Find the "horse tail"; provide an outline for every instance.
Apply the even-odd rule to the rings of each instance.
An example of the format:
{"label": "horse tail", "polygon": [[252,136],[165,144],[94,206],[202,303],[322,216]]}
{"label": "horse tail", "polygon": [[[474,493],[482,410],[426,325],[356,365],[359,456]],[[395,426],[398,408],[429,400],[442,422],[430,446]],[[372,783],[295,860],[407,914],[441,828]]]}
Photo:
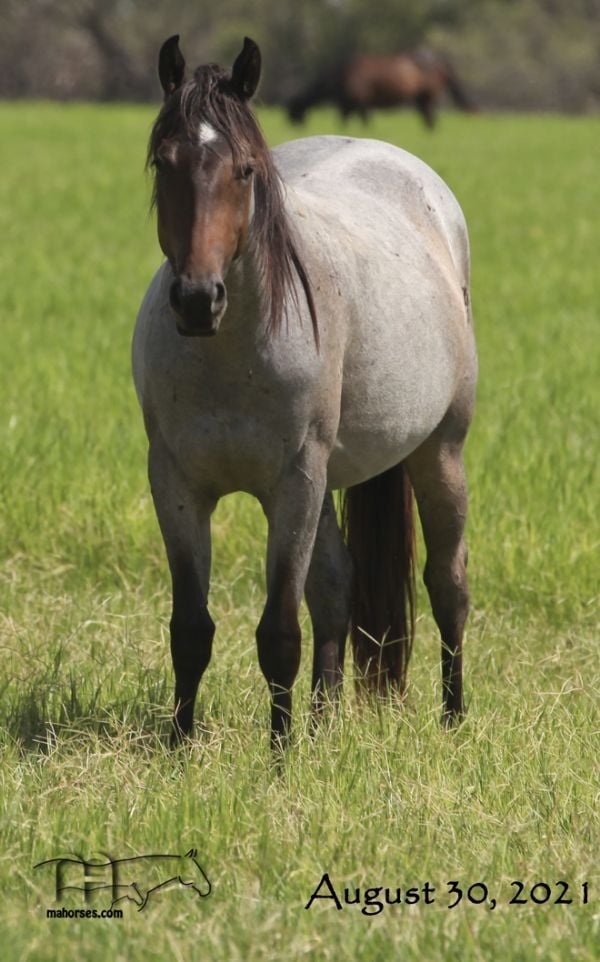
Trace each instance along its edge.
{"label": "horse tail", "polygon": [[415,619],[415,531],[412,489],[405,466],[401,463],[381,474],[346,490],[342,502],[342,526],[354,569],[351,614],[351,636],[359,687],[370,691],[383,693],[395,687],[402,695],[405,691],[407,670],[413,643]]}
{"label": "horse tail", "polygon": [[444,68],[447,88],[456,106],[465,111],[474,111],[474,107],[473,103],[466,93],[452,65],[446,60]]}

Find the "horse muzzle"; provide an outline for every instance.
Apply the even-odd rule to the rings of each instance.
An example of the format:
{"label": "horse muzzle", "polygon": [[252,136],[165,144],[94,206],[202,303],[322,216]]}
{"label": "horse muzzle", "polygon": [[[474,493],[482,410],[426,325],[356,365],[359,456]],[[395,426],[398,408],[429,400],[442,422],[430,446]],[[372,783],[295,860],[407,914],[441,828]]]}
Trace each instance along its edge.
{"label": "horse muzzle", "polygon": [[193,281],[179,276],[171,285],[169,298],[171,307],[176,315],[176,324],[178,332],[184,336],[212,336],[216,334],[227,305],[227,295],[225,285],[218,276],[212,275],[202,281]]}

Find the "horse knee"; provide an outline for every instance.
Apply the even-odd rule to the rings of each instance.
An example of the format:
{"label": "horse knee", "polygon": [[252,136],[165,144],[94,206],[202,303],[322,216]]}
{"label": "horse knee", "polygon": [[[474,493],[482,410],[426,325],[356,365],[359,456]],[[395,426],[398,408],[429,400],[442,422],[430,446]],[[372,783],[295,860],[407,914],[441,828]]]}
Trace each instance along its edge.
{"label": "horse knee", "polygon": [[269,685],[280,689],[287,690],[291,689],[297,674],[300,663],[301,633],[297,620],[280,623],[267,616],[261,620],[256,633],[259,662],[262,671]]}
{"label": "horse knee", "polygon": [[202,608],[198,613],[191,617],[183,617],[174,613],[171,619],[170,626],[172,659],[176,676],[186,678],[191,683],[197,683],[209,664],[212,652],[212,645],[215,629],[215,625],[206,608]]}

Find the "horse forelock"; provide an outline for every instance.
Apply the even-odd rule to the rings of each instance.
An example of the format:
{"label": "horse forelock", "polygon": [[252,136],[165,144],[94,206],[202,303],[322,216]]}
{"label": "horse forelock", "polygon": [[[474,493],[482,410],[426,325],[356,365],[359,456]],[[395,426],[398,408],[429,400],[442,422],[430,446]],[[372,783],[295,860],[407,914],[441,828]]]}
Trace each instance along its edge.
{"label": "horse forelock", "polygon": [[[196,69],[193,78],[181,85],[165,102],[152,128],[148,148],[146,166],[151,167],[160,145],[166,140],[182,140],[197,144],[201,125],[208,125],[227,140],[236,164],[252,159],[255,166],[254,182],[255,200],[251,236],[269,319],[268,328],[273,335],[279,331],[286,316],[287,294],[298,308],[297,280],[299,280],[306,298],[316,343],[318,339],[317,317],[309,279],[297,250],[286,211],[284,187],[257,120],[247,102],[240,99],[231,88],[231,73],[216,65],[210,64]],[[152,206],[156,200],[155,186],[152,195]]]}

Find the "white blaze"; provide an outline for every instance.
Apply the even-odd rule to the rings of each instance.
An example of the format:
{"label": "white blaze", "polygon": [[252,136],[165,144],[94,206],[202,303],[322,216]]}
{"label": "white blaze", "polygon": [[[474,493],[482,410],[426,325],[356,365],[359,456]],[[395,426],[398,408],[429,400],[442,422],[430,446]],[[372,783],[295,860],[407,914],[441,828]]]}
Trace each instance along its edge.
{"label": "white blaze", "polygon": [[199,144],[207,144],[212,142],[217,139],[217,133],[211,125],[204,121],[200,125],[198,133]]}

